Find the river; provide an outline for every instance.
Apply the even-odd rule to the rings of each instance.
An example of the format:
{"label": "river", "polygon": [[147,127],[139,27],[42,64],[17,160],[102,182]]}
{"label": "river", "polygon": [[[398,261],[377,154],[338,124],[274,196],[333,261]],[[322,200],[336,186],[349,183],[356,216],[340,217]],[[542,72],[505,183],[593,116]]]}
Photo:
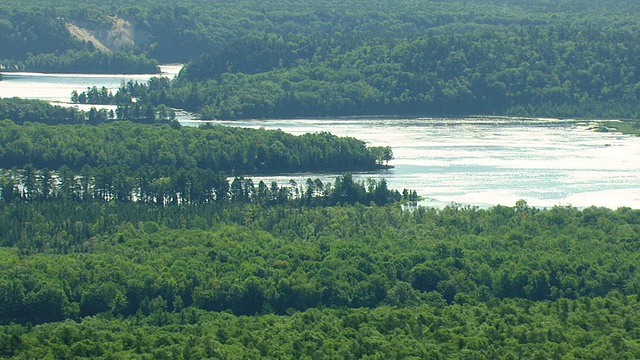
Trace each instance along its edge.
{"label": "river", "polygon": [[[374,146],[392,146],[395,158],[389,163],[395,168],[381,172],[355,175],[359,179],[384,177],[391,188],[415,190],[426,199],[420,204],[439,207],[453,203],[485,207],[499,204],[511,206],[521,198],[531,206],[548,207],[556,205],[622,207],[640,208],[640,138],[613,133],[600,133],[592,131],[589,123],[572,120],[504,118],[498,117],[448,118],[394,118],[362,117],[357,118],[276,120],[208,121],[220,125],[273,129],[279,129],[294,134],[322,131],[327,131],[340,136],[352,136],[363,140]],[[4,81],[0,81],[0,97],[18,97],[42,99],[58,103],[68,103],[71,90],[82,91],[91,86],[103,86],[116,90],[124,80],[146,81],[152,75],[83,75],[19,73],[6,75]],[[292,179],[301,184],[309,177],[332,182],[337,174],[288,174],[283,176],[259,177],[266,182],[277,181],[284,184]],[[177,74],[180,66],[165,66],[161,68],[167,77]],[[181,121],[183,125],[195,126],[203,122],[183,117]]]}
{"label": "river", "polygon": [[[294,134],[309,132],[328,131],[340,136],[352,136],[377,146],[391,146],[394,152],[393,169],[374,174],[360,174],[359,177],[384,177],[392,189],[414,189],[425,198],[423,205],[439,207],[453,203],[485,207],[498,204],[513,206],[517,200],[522,199],[532,206],[549,207],[556,205],[571,205],[584,208],[593,205],[614,208],[624,206],[640,208],[640,168],[637,161],[640,157],[640,139],[616,133],[599,133],[591,130],[592,124],[572,120],[481,117],[454,119],[431,118],[393,119],[372,117],[348,119],[212,121],[222,125],[272,129],[279,129]],[[317,174],[295,175],[294,180],[298,182]],[[292,175],[264,178],[284,182]]]}
{"label": "river", "polygon": [[[28,99],[38,99],[48,101],[56,105],[69,106],[77,106],[84,111],[95,105],[84,105],[70,104],[71,93],[75,90],[79,93],[93,86],[100,88],[104,86],[114,94],[121,85],[131,80],[145,83],[153,76],[165,76],[171,78],[177,75],[182,67],[181,64],[160,65],[161,74],[67,74],[23,72],[3,72],[3,79],[0,83],[0,98],[17,97]],[[115,106],[101,106],[100,107],[115,109]]]}

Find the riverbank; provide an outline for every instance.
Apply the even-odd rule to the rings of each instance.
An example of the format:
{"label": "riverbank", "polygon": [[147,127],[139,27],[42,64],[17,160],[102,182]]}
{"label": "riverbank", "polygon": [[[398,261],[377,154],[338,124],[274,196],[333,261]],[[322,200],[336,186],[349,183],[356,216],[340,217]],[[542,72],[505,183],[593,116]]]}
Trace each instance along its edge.
{"label": "riverbank", "polygon": [[3,72],[4,78],[0,86],[0,98],[6,98],[19,97],[25,99],[32,99],[43,100],[55,103],[70,103],[70,98],[73,91],[81,92],[93,86],[106,88],[115,93],[121,85],[129,81],[136,81],[144,84],[152,77],[160,75],[172,79],[182,70],[182,64],[162,64],[161,69],[161,74],[144,74],[140,75],[126,74],[58,74],[25,72]]}
{"label": "riverbank", "polygon": [[629,135],[640,136],[640,120],[620,120],[618,121],[604,121],[600,123],[596,130],[602,132],[617,132]]}

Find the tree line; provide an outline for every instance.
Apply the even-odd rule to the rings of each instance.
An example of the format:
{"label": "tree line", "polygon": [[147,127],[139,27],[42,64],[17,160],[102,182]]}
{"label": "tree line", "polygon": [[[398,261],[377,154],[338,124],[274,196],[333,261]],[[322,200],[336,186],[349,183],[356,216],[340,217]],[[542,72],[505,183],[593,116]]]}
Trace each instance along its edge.
{"label": "tree line", "polygon": [[224,127],[207,124],[199,127],[182,127],[171,125],[159,125],[139,124],[123,121],[94,125],[47,125],[36,123],[16,124],[8,120],[0,121],[0,144],[3,150],[0,154],[0,161],[5,169],[18,168],[31,164],[37,169],[58,169],[64,165],[77,172],[85,166],[98,167],[116,167],[118,171],[133,172],[145,166],[165,170],[159,171],[165,176],[170,176],[174,170],[198,168],[238,175],[312,171],[343,172],[380,169],[392,156],[391,148],[367,146],[363,141],[348,137],[338,137],[327,132],[294,136],[281,131]]}
{"label": "tree line", "polygon": [[[345,4],[335,1],[321,6],[310,1],[300,1],[295,5],[273,1],[257,4],[252,0],[225,4],[202,4],[189,0],[178,4],[153,4],[125,6],[118,1],[84,6],[62,2],[51,3],[51,12],[7,3],[0,27],[0,43],[9,58],[3,63],[12,69],[18,64],[39,70],[80,71],[125,69],[134,73],[154,66],[154,60],[190,62],[170,91],[151,91],[155,96],[142,100],[156,106],[162,104],[201,113],[206,118],[283,117],[388,114],[399,115],[453,115],[486,114],[531,116],[633,118],[640,116],[637,101],[639,79],[633,60],[638,56],[638,4],[629,0],[616,3],[605,1],[578,3],[568,0],[551,4],[546,0],[512,1],[508,6],[492,0],[469,3],[438,1],[427,3],[382,1],[374,7],[360,0]],[[129,53],[100,54],[70,36],[64,25],[68,19],[97,24],[109,24],[114,9],[149,38]]]}
{"label": "tree line", "polygon": [[67,51],[62,54],[54,53],[35,55],[28,55],[24,62],[22,70],[34,71],[48,73],[54,72],[73,73],[99,73],[154,74],[160,72],[158,61],[154,59],[148,59],[144,54],[140,55],[126,52],[106,53],[90,49],[76,50],[72,49]]}
{"label": "tree line", "polygon": [[105,87],[98,88],[97,86],[87,87],[87,90],[79,93],[75,90],[72,91],[70,99],[73,104],[116,105],[116,110],[107,111],[103,109],[91,109],[87,117],[89,123],[99,123],[116,120],[128,120],[140,123],[148,123],[169,122],[176,126],[176,113],[174,109],[166,106],[166,92],[170,85],[169,79],[165,77],[153,77],[146,83],[140,83],[136,81],[130,80],[119,87],[115,95]]}
{"label": "tree line", "polygon": [[307,206],[329,206],[341,203],[348,204],[360,203],[381,205],[402,200],[418,201],[417,192],[405,189],[402,194],[396,190],[389,189],[385,179],[361,181],[354,180],[352,173],[336,177],[335,183],[324,183],[319,179],[308,178],[304,183],[298,184],[292,179],[286,184],[279,184],[274,181],[268,184],[261,180],[257,184],[250,178],[238,175],[231,180],[222,173],[207,169],[155,169],[150,166],[145,166],[132,172],[120,167],[111,167],[103,166],[96,168],[86,165],[81,168],[79,172],[74,172],[65,164],[55,171],[47,169],[38,170],[31,164],[27,164],[24,169],[2,170],[0,181],[0,200],[7,202],[22,202],[60,200],[76,202],[83,201],[95,201],[136,202],[162,206],[216,203],[253,203],[271,205],[293,203],[303,204]]}
{"label": "tree line", "polygon": [[[87,112],[74,107],[52,105],[46,101],[16,98],[0,98],[0,119],[10,119],[17,124],[22,124],[26,122],[52,125],[65,124],[89,124],[94,125],[121,120],[150,124],[159,124],[163,123],[178,127],[175,110],[164,105],[153,106],[149,101],[147,104],[131,102],[118,106],[115,111],[104,108],[91,107]],[[79,104],[100,104],[104,100],[112,97],[109,90],[103,87],[99,89],[94,86],[81,93],[72,93],[72,102]]]}
{"label": "tree line", "polygon": [[56,106],[52,105],[45,101],[16,98],[0,98],[0,119],[10,119],[19,124],[26,122],[37,122],[45,124],[73,124],[82,123],[87,120],[86,114],[76,108]]}
{"label": "tree line", "polygon": [[637,102],[639,77],[633,60],[639,52],[636,25],[621,26],[599,19],[587,19],[577,23],[553,22],[526,24],[453,24],[427,30],[425,34],[405,38],[360,40],[357,31],[326,34],[250,35],[222,48],[194,59],[185,68],[168,93],[168,105],[199,112],[206,118],[252,118],[388,114],[393,115],[467,115],[480,114],[573,117],[637,118],[640,114]]}

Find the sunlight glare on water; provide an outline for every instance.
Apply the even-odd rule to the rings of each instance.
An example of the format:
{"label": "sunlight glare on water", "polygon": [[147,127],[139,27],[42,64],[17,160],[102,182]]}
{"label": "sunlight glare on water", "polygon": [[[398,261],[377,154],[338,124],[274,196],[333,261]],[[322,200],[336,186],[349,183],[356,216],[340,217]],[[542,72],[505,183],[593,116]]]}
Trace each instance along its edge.
{"label": "sunlight glare on water", "polygon": [[[513,206],[518,199],[525,199],[531,206],[546,207],[557,205],[621,207],[640,208],[640,173],[637,159],[640,159],[640,138],[611,133],[598,133],[590,130],[588,124],[554,119],[530,119],[499,117],[445,118],[401,118],[361,117],[360,118],[211,121],[216,124],[254,128],[279,129],[295,135],[324,131],[340,136],[350,136],[366,141],[372,146],[392,146],[395,159],[390,163],[394,169],[368,174],[355,174],[358,179],[385,177],[390,188],[415,190],[425,198],[423,205],[440,207],[453,202],[484,207],[499,204]],[[145,82],[154,75],[112,75],[5,73],[5,80],[0,81],[0,97],[18,97],[47,100],[68,105],[72,90],[83,91],[92,86],[106,87],[114,91],[126,80]],[[254,178],[256,184],[261,179],[269,183],[274,180],[287,185],[292,178],[301,185],[310,177],[332,182],[338,174],[290,174],[281,176]],[[160,66],[164,76],[174,77],[180,70],[181,64]],[[204,122],[192,120],[188,113],[178,113],[182,125],[197,125]]]}
{"label": "sunlight glare on water", "polygon": [[24,72],[3,72],[3,79],[0,83],[0,98],[18,97],[28,99],[39,99],[63,104],[69,103],[72,91],[82,92],[93,86],[100,88],[104,86],[114,94],[120,86],[130,80],[146,83],[153,76],[166,76],[172,79],[181,70],[181,64],[160,65],[161,74],[51,74]]}
{"label": "sunlight glare on water", "polygon": [[[513,206],[518,199],[525,199],[531,206],[550,207],[555,205],[622,207],[640,208],[640,173],[637,160],[640,156],[640,138],[613,133],[600,133],[589,130],[589,124],[551,119],[478,118],[452,119],[385,119],[345,118],[341,119],[213,121],[222,125],[283,130],[296,135],[308,132],[327,131],[339,136],[353,136],[375,146],[391,146],[395,157],[391,164],[396,168],[373,174],[358,174],[359,178],[386,178],[390,187],[398,189],[414,189],[427,200],[421,203],[428,206],[444,206],[453,202],[485,207],[499,204]],[[263,178],[268,181],[275,180],[286,184],[291,177],[300,184],[308,177],[318,177],[313,174],[294,175]],[[332,181],[336,177],[324,175],[322,181]]]}

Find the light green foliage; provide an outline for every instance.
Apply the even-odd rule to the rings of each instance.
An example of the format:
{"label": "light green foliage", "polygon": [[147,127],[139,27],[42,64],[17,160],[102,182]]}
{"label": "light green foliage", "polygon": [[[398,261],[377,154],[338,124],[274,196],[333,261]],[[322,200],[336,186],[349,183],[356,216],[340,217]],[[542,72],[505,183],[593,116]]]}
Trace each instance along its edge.
{"label": "light green foliage", "polygon": [[[23,234],[22,241],[2,247],[0,289],[2,323],[48,323],[36,327],[4,325],[0,351],[6,356],[40,357],[55,351],[97,357],[115,353],[128,357],[190,349],[196,358],[240,356],[299,358],[314,354],[322,358],[382,356],[505,357],[598,357],[631,358],[638,356],[638,280],[634,270],[638,260],[639,215],[638,210],[558,207],[546,210],[533,209],[520,202],[516,208],[499,206],[486,210],[452,206],[440,210],[419,208],[410,212],[394,207],[358,206],[307,208],[247,205],[182,207],[152,207],[132,204],[64,203],[48,201],[0,206],[2,233],[17,231]],[[191,222],[198,216],[207,219],[204,224]]]}

